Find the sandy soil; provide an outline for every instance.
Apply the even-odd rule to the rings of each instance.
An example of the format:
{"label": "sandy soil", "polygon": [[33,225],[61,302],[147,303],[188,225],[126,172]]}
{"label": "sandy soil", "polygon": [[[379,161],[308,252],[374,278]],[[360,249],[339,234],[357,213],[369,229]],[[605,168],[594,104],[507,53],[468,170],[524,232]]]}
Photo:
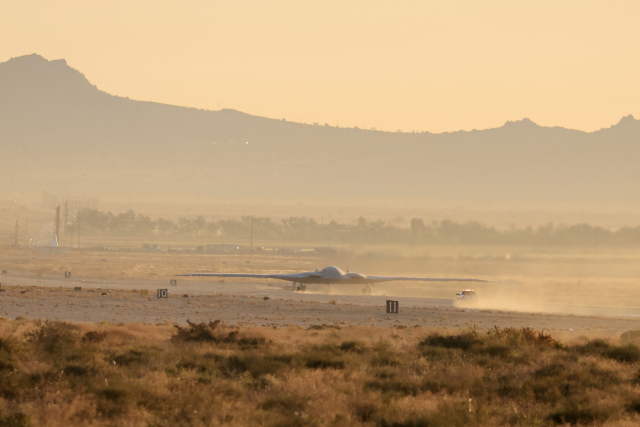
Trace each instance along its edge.
{"label": "sandy soil", "polygon": [[[616,338],[623,332],[636,327],[637,321],[630,317],[609,315],[605,316],[584,316],[521,312],[455,307],[454,300],[421,298],[392,297],[400,303],[400,314],[386,314],[385,307],[386,296],[360,296],[333,294],[300,294],[279,286],[256,283],[225,283],[187,282],[176,287],[167,287],[170,293],[168,299],[158,299],[156,294],[159,284],[151,281],[130,280],[124,283],[112,281],[79,281],[50,278],[33,279],[29,278],[5,276],[0,295],[0,315],[12,319],[17,317],[54,319],[78,322],[93,322],[128,323],[133,322],[156,323],[170,322],[184,324],[186,320],[201,321],[220,319],[228,323],[276,327],[295,325],[306,327],[317,324],[360,325],[384,327],[419,326],[444,329],[475,328],[482,330],[494,327],[531,327],[553,333],[558,336],[578,338],[582,335]],[[73,291],[75,286],[80,286],[83,290]],[[148,295],[141,294],[140,290],[147,290]]]}
{"label": "sandy soil", "polygon": [[[637,256],[625,254],[614,256],[582,254],[574,256],[563,254],[510,261],[493,257],[435,257],[420,259],[350,259],[352,270],[366,273],[415,275],[427,272],[443,277],[461,276],[486,278],[493,282],[476,286],[482,298],[477,305],[460,305],[454,300],[460,284],[442,284],[388,283],[376,285],[373,295],[362,295],[359,287],[332,287],[330,293],[325,286],[309,286],[307,293],[294,293],[288,283],[259,280],[226,281],[175,277],[175,274],[200,271],[283,272],[312,270],[316,264],[334,261],[300,257],[251,256],[217,256],[192,254],[93,252],[75,252],[61,256],[40,255],[32,251],[0,251],[0,268],[8,271],[0,277],[0,316],[13,319],[19,316],[77,321],[121,323],[138,322],[152,323],[221,320],[229,323],[281,327],[286,325],[339,324],[382,326],[422,326],[441,329],[508,327],[531,327],[569,336],[596,335],[612,338],[627,330],[636,329],[640,312],[640,298],[634,290],[638,269]],[[384,309],[386,299],[399,300],[401,313],[389,316]],[[164,287],[171,291],[168,299],[156,299],[156,291]],[[178,279],[176,288],[169,285],[169,279]],[[72,271],[72,277],[64,279],[64,271]]]}

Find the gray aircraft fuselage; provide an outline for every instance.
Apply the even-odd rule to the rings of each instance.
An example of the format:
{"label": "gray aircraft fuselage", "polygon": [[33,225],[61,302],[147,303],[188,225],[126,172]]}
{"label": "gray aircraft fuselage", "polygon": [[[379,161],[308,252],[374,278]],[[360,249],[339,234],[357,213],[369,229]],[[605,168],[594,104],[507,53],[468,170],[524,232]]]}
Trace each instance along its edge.
{"label": "gray aircraft fuselage", "polygon": [[180,276],[219,277],[252,278],[277,279],[302,284],[362,284],[373,285],[374,283],[394,281],[428,281],[447,282],[451,281],[462,282],[487,282],[483,279],[461,278],[442,278],[420,277],[380,276],[364,275],[357,273],[346,273],[337,267],[333,266],[329,266],[319,271],[318,270],[311,272],[283,274],[257,274],[235,273],[199,273],[185,274]]}

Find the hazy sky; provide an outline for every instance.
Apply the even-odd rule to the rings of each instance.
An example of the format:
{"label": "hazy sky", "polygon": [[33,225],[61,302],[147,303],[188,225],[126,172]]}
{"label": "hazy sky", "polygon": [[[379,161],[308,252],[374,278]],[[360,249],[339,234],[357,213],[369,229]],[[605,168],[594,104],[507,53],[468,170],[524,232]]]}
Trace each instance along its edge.
{"label": "hazy sky", "polygon": [[258,115],[291,120],[393,130],[438,132],[501,126],[505,121],[528,117],[539,124],[593,130],[616,123],[624,115],[640,116],[640,1],[538,0],[448,1],[239,1],[175,1],[0,0],[0,61],[35,52],[49,59],[64,58],[103,91],[130,98],[209,109],[231,108]]}

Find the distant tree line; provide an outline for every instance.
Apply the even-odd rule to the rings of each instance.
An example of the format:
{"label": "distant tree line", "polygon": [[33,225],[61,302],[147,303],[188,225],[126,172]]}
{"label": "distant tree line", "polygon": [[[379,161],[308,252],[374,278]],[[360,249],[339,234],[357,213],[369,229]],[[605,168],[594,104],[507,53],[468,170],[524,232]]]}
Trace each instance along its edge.
{"label": "distant tree line", "polygon": [[201,215],[194,219],[183,217],[176,221],[159,218],[155,220],[142,214],[137,214],[132,210],[115,215],[110,212],[105,213],[94,209],[85,209],[80,212],[82,231],[117,235],[199,237],[208,237],[215,241],[247,240],[253,227],[253,238],[262,241],[280,241],[325,244],[407,244],[430,245],[524,245],[547,246],[596,246],[600,245],[619,246],[640,245],[640,227],[625,227],[615,230],[584,224],[569,226],[555,226],[550,223],[544,226],[520,228],[513,227],[501,230],[473,221],[460,223],[450,220],[434,221],[429,224],[418,218],[412,219],[407,227],[398,227],[382,221],[370,221],[362,217],[354,224],[339,223],[335,221],[321,224],[308,217],[291,217],[277,222],[268,218],[244,216],[240,219],[208,220]]}

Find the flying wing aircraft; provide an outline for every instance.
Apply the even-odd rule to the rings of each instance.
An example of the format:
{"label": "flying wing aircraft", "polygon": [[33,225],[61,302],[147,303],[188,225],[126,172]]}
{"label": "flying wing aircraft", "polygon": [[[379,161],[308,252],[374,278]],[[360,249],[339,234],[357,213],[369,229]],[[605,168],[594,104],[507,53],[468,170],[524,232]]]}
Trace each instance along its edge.
{"label": "flying wing aircraft", "polygon": [[394,281],[420,281],[449,282],[453,281],[458,282],[487,282],[487,280],[470,278],[448,278],[414,277],[378,276],[370,276],[357,273],[346,273],[339,268],[334,266],[329,266],[319,271],[285,274],[255,274],[233,273],[196,273],[179,275],[183,276],[218,277],[253,278],[275,279],[293,282],[293,290],[306,290],[306,284],[324,284],[328,285],[335,284],[345,285],[356,284],[362,284],[367,285],[363,291],[369,294],[375,283]]}

